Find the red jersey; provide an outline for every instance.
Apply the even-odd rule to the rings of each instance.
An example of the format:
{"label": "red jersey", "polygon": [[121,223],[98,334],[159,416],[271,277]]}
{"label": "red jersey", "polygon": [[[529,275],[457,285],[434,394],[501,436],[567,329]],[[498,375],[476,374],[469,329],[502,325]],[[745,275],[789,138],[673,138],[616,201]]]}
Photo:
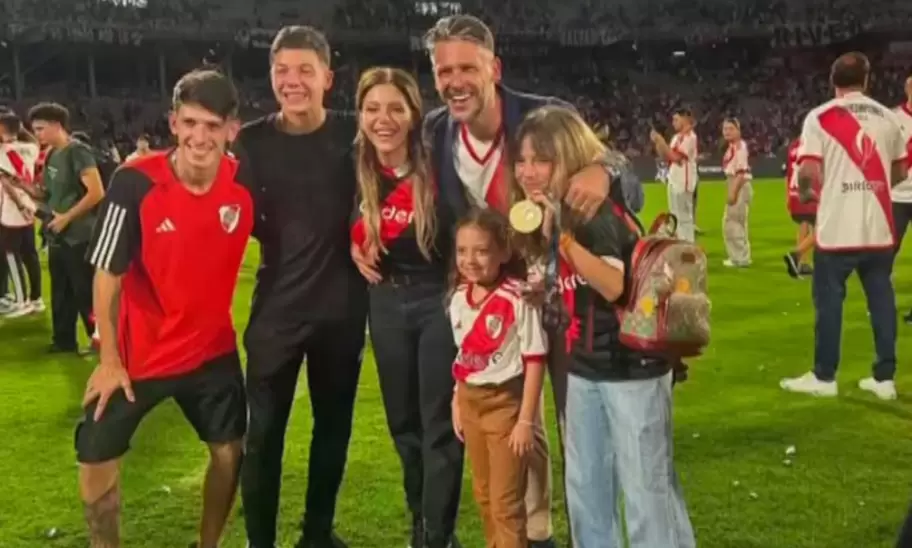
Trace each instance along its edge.
{"label": "red jersey", "polygon": [[131,379],[161,378],[189,373],[215,358],[236,351],[236,338],[231,315],[232,302],[239,272],[254,222],[252,199],[247,190],[234,180],[238,163],[224,155],[211,190],[201,196],[191,193],[176,179],[166,151],[144,157],[116,171],[106,196],[87,257],[95,267],[123,277],[118,325],[120,355]]}
{"label": "red jersey", "polygon": [[799,190],[797,176],[797,168],[798,152],[800,145],[800,139],[795,139],[790,145],[787,153],[786,174],[785,174],[787,189],[787,206],[788,210],[791,215],[814,215],[817,213],[818,201],[814,200],[806,203],[802,203],[799,197]]}

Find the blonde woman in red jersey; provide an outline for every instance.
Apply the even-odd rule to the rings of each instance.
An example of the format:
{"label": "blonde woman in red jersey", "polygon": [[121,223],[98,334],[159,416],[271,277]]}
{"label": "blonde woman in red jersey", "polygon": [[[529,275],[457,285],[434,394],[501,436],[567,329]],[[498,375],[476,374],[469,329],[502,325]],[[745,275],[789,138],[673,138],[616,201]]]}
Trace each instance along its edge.
{"label": "blonde woman in red jersey", "polygon": [[727,118],[723,123],[722,130],[724,138],[728,144],[728,148],[723,158],[722,165],[728,184],[727,203],[723,219],[724,242],[729,257],[723,263],[726,267],[740,268],[751,265],[751,250],[748,235],[748,223],[749,209],[753,194],[751,183],[752,180],[747,146],[741,137],[741,128],[739,120],[735,118]]}

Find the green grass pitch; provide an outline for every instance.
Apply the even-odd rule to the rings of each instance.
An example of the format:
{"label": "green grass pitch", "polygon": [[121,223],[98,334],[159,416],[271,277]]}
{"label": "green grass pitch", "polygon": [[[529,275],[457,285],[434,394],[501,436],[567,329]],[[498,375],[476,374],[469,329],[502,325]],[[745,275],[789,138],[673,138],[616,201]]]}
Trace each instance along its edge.
{"label": "green grass pitch", "polygon": [[[705,356],[691,364],[690,380],[675,390],[676,460],[700,547],[716,548],[891,548],[912,494],[912,400],[902,394],[912,390],[912,378],[905,372],[912,349],[908,326],[899,326],[899,401],[886,404],[857,389],[856,381],[869,373],[873,345],[861,288],[853,278],[846,303],[839,399],[825,400],[785,393],[778,388],[779,378],[805,373],[812,364],[813,322],[809,280],[794,281],[785,274],[781,256],[795,240],[795,228],[785,213],[783,184],[776,181],[757,182],[750,226],[754,265],[748,270],[731,271],[722,267],[721,219],[725,195],[723,184],[705,184],[700,196],[698,223],[707,233],[700,239],[711,259],[710,292],[713,302],[713,339]],[[0,323],[0,463],[0,547],[86,547],[72,441],[84,384],[94,363],[89,359],[50,358],[41,352],[48,341],[49,319],[37,316]],[[150,415],[141,427],[123,467],[124,503],[123,532],[124,546],[157,548],[183,546],[195,538],[206,452],[173,404],[166,404]],[[406,546],[408,526],[397,458],[388,435],[372,355],[366,352],[346,476],[339,503],[338,532],[356,548],[400,548]],[[280,523],[281,546],[292,545],[303,506],[310,425],[308,394],[302,381],[287,437]],[[458,533],[468,548],[484,546],[467,474]],[[246,325],[257,254],[252,245],[236,297],[235,313],[239,334]],[[895,277],[900,314],[912,306],[912,269],[906,252],[899,259]],[[665,188],[660,185],[648,185],[646,222],[665,206]],[[243,522],[236,507],[223,546],[243,547]],[[567,538],[562,503],[555,503],[556,535]],[[555,441],[550,402],[549,427]],[[786,457],[790,445],[798,452]]]}

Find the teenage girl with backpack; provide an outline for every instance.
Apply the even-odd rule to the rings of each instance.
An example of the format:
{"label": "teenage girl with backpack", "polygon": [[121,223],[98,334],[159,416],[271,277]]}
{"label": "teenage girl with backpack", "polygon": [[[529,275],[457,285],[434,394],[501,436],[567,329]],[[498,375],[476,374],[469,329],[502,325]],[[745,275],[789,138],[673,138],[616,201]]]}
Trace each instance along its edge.
{"label": "teenage girl with backpack", "polygon": [[575,548],[619,548],[624,546],[619,499],[623,495],[627,535],[630,548],[676,547],[687,548],[695,546],[694,535],[673,465],[672,410],[672,366],[669,361],[631,350],[620,344],[616,304],[626,302],[631,254],[638,238],[636,227],[615,198],[606,202],[592,221],[581,222],[568,211],[556,211],[551,204],[561,203],[569,175],[604,155],[605,149],[597,137],[576,113],[557,107],[544,107],[529,114],[517,132],[513,165],[519,181],[544,181],[543,190],[531,192],[529,198],[544,207],[541,234],[581,279],[573,290],[574,314],[580,331],[570,347],[566,412],[566,490],[573,542]]}

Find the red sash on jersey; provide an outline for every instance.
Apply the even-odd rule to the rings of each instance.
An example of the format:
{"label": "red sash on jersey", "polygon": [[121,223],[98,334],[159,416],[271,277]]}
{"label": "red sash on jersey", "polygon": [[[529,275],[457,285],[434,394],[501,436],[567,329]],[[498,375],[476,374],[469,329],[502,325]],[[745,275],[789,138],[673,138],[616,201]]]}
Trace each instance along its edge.
{"label": "red sash on jersey", "polygon": [[907,159],[907,169],[912,170],[912,137],[911,135],[906,145]]}
{"label": "red sash on jersey", "polygon": [[485,200],[489,207],[505,215],[509,212],[508,186],[504,171],[504,164],[506,158],[502,157],[494,172],[485,197]]}
{"label": "red sash on jersey", "polygon": [[[403,180],[389,193],[380,205],[380,239],[384,247],[388,247],[396,239],[412,224],[413,214],[413,188],[411,182],[407,180]],[[352,241],[360,246],[364,245],[366,241],[366,229],[363,217],[359,217],[353,225],[351,231]]]}
{"label": "red sash on jersey", "polygon": [[[453,367],[453,374],[455,379],[464,381],[470,374],[483,370],[488,366],[493,355],[502,347],[507,334],[515,322],[515,313],[513,305],[509,300],[492,292],[487,298],[473,324],[463,340]],[[471,298],[472,286],[470,284],[466,290],[466,300]]]}
{"label": "red sash on jersey", "polygon": [[15,171],[18,178],[25,183],[31,184],[33,179],[32,173],[27,169],[24,161],[18,151],[12,148],[8,148],[6,155]]}
{"label": "red sash on jersey", "polygon": [[[877,144],[865,133],[857,120],[846,108],[835,106],[822,113],[819,117],[820,127],[841,146],[851,160],[861,171],[874,194],[889,224],[894,242],[896,238],[892,209],[890,177],[886,168],[881,161]],[[861,137],[860,150],[856,140]]]}

